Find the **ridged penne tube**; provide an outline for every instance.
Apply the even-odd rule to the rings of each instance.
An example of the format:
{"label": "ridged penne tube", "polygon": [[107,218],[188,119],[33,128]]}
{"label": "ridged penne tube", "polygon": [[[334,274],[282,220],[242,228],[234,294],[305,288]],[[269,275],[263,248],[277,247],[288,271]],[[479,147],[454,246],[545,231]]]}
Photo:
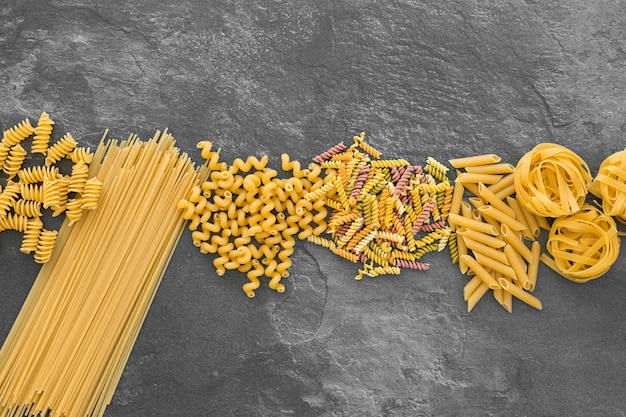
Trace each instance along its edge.
{"label": "ridged penne tube", "polygon": [[521,231],[524,238],[532,241],[539,236],[540,232],[538,225],[535,222],[534,226],[529,223],[527,218],[524,213],[524,211],[521,206],[514,197],[506,197],[508,206],[514,210],[515,214],[515,219],[519,221],[525,225],[527,228]]}
{"label": "ridged penne tube", "polygon": [[538,274],[538,269],[540,260],[541,252],[541,245],[538,241],[534,241],[531,246],[532,259],[529,263],[527,272],[530,284],[530,288],[529,291],[534,291],[536,285]]}
{"label": "ridged penne tube", "polygon": [[501,192],[514,184],[514,173],[503,176],[501,180],[495,183],[490,184],[487,188],[495,195],[500,195]]}
{"label": "ridged penne tube", "polygon": [[[473,253],[476,260],[482,265],[507,277],[511,279],[516,279],[515,271],[513,269],[508,263],[507,259],[504,264],[501,259],[495,259],[481,252],[475,251]],[[505,254],[501,251],[502,255]]]}
{"label": "ridged penne tube", "polygon": [[499,163],[495,164],[476,166],[469,166],[464,169],[469,173],[492,174],[508,174],[513,172],[515,168],[512,164],[506,163]]}
{"label": "ridged penne tube", "polygon": [[494,236],[500,235],[498,229],[492,225],[487,224],[473,219],[451,213],[450,212],[449,219],[450,224],[459,227],[465,227],[469,229],[478,231],[487,234]]}
{"label": "ridged penne tube", "polygon": [[501,224],[501,233],[505,240],[507,244],[511,246],[516,251],[527,261],[525,262],[531,262],[533,258],[531,251],[519,237],[512,231],[509,228],[506,224]]}
{"label": "ridged penne tube", "polygon": [[525,291],[513,283],[509,281],[504,278],[499,278],[498,282],[502,288],[513,296],[532,307],[542,311],[542,305],[539,299],[531,294]]}
{"label": "ridged penne tube", "polygon": [[467,301],[471,294],[483,283],[482,279],[481,278],[475,275],[464,285],[463,290],[464,301]]}
{"label": "ridged penne tube", "polygon": [[500,199],[488,188],[482,183],[479,183],[478,186],[479,196],[487,203],[504,213],[511,217],[515,218],[515,213],[514,209],[507,205],[504,201]]}
{"label": "ridged penne tube", "polygon": [[495,249],[498,249],[504,247],[506,243],[503,239],[487,234],[479,232],[475,230],[469,229],[465,227],[457,229],[456,233],[464,238],[472,240],[486,245]]}
{"label": "ridged penne tube", "polygon": [[484,206],[477,209],[481,214],[487,217],[494,219],[503,224],[505,224],[511,229],[515,231],[521,231],[526,229],[526,225],[516,220],[512,217],[505,213],[492,206]]}
{"label": "ridged penne tube", "polygon": [[472,310],[478,302],[490,288],[488,285],[483,282],[481,282],[479,286],[471,293],[467,300],[468,312],[471,312]]}
{"label": "ridged penne tube", "polygon": [[481,174],[464,172],[457,176],[455,182],[459,182],[464,184],[467,187],[465,184],[476,184],[480,183],[487,184],[496,184],[502,179],[502,175],[485,174]]}
{"label": "ridged penne tube", "polygon": [[517,252],[512,246],[508,245],[504,247],[504,252],[509,263],[515,272],[515,276],[520,286],[525,290],[530,290],[531,286],[530,281],[527,274],[527,266],[522,260],[518,252]]}
{"label": "ridged penne tube", "polygon": [[449,163],[455,168],[465,168],[475,166],[487,165],[499,163],[501,159],[498,155],[492,154],[485,154],[483,155],[479,155],[449,159]]}
{"label": "ridged penne tube", "polygon": [[492,276],[489,272],[487,272],[483,266],[478,263],[476,259],[468,255],[462,255],[462,261],[468,266],[469,270],[473,271],[489,288],[494,289],[500,288],[500,286]]}

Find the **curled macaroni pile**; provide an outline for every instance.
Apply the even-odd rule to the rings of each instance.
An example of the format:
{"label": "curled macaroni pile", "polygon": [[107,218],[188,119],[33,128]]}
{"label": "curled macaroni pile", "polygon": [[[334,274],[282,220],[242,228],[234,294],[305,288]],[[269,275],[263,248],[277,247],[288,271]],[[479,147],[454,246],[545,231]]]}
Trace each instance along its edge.
{"label": "curled macaroni pile", "polygon": [[[0,148],[0,168],[7,177],[6,186],[0,191],[0,230],[17,230],[24,233],[20,251],[26,254],[34,253],[34,258],[37,263],[46,263],[49,259],[56,240],[57,231],[44,228],[42,209],[52,209],[52,217],[64,213],[70,226],[81,218],[83,211],[96,208],[102,183],[96,177],[89,177],[89,168],[93,155],[88,148],[79,147],[77,142],[69,132],[52,145],[50,143],[54,122],[45,111],[39,118],[36,127],[27,118],[4,132]],[[68,158],[72,164],[71,172],[63,174],[57,164]],[[35,163],[27,167],[23,164],[28,155],[28,148]],[[42,154],[41,165],[36,165],[36,154]]]}
{"label": "curled macaroni pile", "polygon": [[230,166],[219,160],[220,150],[213,151],[211,142],[205,141],[198,144],[210,170],[210,178],[199,186],[193,187],[190,195],[179,201],[178,205],[183,211],[184,219],[190,220],[189,228],[192,232],[193,243],[204,253],[218,254],[213,262],[217,274],[222,275],[228,270],[237,270],[246,274],[249,282],[243,285],[244,293],[253,298],[263,275],[270,279],[268,287],[282,293],[286,288],[280,281],[288,276],[296,237],[300,239],[320,235],[326,228],[327,211],[323,201],[311,201],[302,197],[328,187],[329,181],[325,181],[320,175],[322,170],[319,165],[311,164],[308,169],[302,169],[299,162],[290,160],[287,154],[281,155],[282,171],[292,173],[288,178],[280,178],[277,170],[267,167],[268,157],[257,158],[251,156],[244,160],[237,157]]}
{"label": "curled macaroni pile", "polygon": [[588,186],[591,180],[591,176],[588,166],[580,157],[570,150],[558,144],[543,143],[536,146],[520,159],[515,170],[514,182],[517,197],[526,208],[533,213],[545,217],[556,217],[577,212],[582,206],[586,198]]}
{"label": "curled macaroni pile", "polygon": [[619,255],[620,241],[615,222],[612,217],[604,213],[593,206],[586,204],[577,213],[557,218],[552,225],[546,247],[554,259],[550,259],[546,254],[542,255],[542,261],[566,278],[578,283],[583,283],[599,277],[607,272]]}

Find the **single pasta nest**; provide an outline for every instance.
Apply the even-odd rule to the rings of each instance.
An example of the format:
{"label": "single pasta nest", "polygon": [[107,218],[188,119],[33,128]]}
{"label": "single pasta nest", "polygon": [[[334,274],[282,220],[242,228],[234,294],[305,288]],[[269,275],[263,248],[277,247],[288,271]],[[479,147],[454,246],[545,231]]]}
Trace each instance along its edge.
{"label": "single pasta nest", "polygon": [[585,162],[575,153],[561,145],[549,143],[543,143],[536,146],[520,159],[514,172],[514,185],[518,200],[531,212],[542,217],[557,217],[574,213],[580,210],[584,203],[591,180],[590,170]]}
{"label": "single pasta nest", "polygon": [[598,173],[593,182],[593,187],[598,195],[602,200],[602,207],[604,212],[609,215],[618,217],[621,222],[626,221],[626,151],[624,150],[615,153],[606,158],[602,163],[599,169]]}
{"label": "single pasta nest", "polygon": [[575,282],[582,283],[599,277],[608,271],[618,257],[620,246],[620,241],[616,224],[612,217],[589,204],[585,204],[577,213],[557,218],[551,227],[546,247],[548,252],[552,255],[556,271],[565,277]]}

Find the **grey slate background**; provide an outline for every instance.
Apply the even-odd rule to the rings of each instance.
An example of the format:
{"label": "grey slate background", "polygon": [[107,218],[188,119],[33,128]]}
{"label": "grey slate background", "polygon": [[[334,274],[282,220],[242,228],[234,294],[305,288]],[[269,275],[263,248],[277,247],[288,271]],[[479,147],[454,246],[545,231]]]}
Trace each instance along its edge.
{"label": "grey slate background", "polygon": [[[95,147],[105,127],[119,139],[135,132],[144,138],[167,126],[181,147],[200,162],[196,141],[213,140],[227,163],[238,157],[270,155],[270,163],[279,166],[282,151],[305,163],[327,148],[360,132],[388,158],[402,157],[421,165],[429,155],[440,160],[481,153],[496,153],[512,164],[539,142],[557,142],[582,155],[594,173],[604,157],[625,147],[626,5],[623,1],[364,1],[216,1],[184,0],[168,3],[154,0],[33,2],[0,1],[0,128],[6,129],[26,117],[35,120],[45,110],[57,122],[56,133],[70,132],[84,145]],[[404,271],[401,276],[354,281],[357,266],[307,242],[298,242],[284,295],[262,288],[252,301],[240,290],[246,276],[236,273],[217,278],[209,255],[201,255],[184,233],[106,415],[110,417],[140,416],[625,416],[626,361],[624,253],[606,276],[581,286],[565,280],[542,266],[536,292],[545,307],[540,312],[516,302],[510,315],[488,296],[469,314],[461,297],[466,280],[443,252],[426,257],[433,269],[428,272]],[[37,273],[33,258],[19,253],[20,235],[0,233],[0,341],[5,338]]]}

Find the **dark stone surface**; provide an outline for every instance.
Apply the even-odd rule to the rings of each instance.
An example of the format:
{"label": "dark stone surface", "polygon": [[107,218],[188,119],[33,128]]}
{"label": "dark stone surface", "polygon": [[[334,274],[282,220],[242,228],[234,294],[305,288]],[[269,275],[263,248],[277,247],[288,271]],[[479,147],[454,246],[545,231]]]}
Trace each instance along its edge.
{"label": "dark stone surface", "polygon": [[[421,165],[429,155],[441,160],[491,151],[512,164],[540,141],[561,143],[583,156],[594,173],[606,155],[625,148],[626,8],[621,1],[391,1],[180,1],[41,2],[0,1],[0,129],[46,110],[57,123],[57,132],[69,131],[83,144],[95,147],[105,127],[117,138],[134,132],[145,138],[167,126],[183,149],[200,161],[195,145],[198,140],[213,140],[228,163],[237,157],[270,155],[270,163],[278,166],[283,151],[302,162],[361,131],[388,157],[402,157]],[[201,255],[186,232],[175,253],[106,416],[496,416],[625,416],[626,338],[624,296],[624,254],[605,277],[584,285],[572,284],[542,266],[535,294],[543,301],[543,312],[516,303],[510,315],[488,297],[467,314],[461,291],[466,280],[443,253],[428,256],[433,270],[355,282],[356,266],[319,247],[299,241],[284,295],[262,288],[252,301],[240,290],[246,278],[238,273],[216,277],[209,256]],[[0,339],[4,340],[38,271],[33,260],[19,252],[20,235],[0,234]]]}

